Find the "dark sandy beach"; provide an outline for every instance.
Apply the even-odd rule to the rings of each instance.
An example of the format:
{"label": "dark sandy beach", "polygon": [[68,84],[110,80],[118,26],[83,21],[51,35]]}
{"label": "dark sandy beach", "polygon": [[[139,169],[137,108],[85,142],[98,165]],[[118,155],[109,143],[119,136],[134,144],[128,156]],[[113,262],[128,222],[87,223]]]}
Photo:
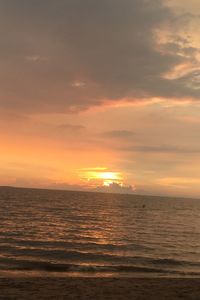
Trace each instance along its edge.
{"label": "dark sandy beach", "polygon": [[0,278],[0,299],[10,300],[11,299],[24,299],[28,300],[35,299],[86,299],[103,300],[109,299],[117,300],[130,299],[151,300],[153,299],[158,300],[167,299],[171,300],[176,299],[185,299],[200,300],[200,279],[157,279],[129,278],[49,278],[11,278]]}

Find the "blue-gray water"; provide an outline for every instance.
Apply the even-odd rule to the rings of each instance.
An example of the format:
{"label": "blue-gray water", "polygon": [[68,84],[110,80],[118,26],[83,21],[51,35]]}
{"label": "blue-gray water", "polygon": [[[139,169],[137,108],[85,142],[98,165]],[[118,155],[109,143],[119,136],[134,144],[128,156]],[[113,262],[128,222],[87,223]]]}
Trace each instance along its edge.
{"label": "blue-gray water", "polygon": [[46,272],[50,274],[54,272],[82,275],[86,274],[106,276],[107,273],[113,276],[137,276],[141,275],[145,276],[200,276],[200,201],[192,199],[181,199],[126,195],[119,195],[95,193],[70,192],[23,189],[0,188],[0,270],[14,272],[18,271],[28,273],[33,272]]}

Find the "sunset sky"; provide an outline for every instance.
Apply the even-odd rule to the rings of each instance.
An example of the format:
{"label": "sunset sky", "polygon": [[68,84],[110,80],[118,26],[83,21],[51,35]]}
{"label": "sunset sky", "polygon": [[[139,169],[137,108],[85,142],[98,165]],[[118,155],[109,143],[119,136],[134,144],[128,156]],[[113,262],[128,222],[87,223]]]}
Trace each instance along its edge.
{"label": "sunset sky", "polygon": [[110,187],[114,181],[124,192],[130,184],[136,193],[147,194],[200,197],[200,33],[200,0],[41,0],[0,0],[0,60],[1,64],[0,73],[0,185],[5,185],[47,188],[93,190],[100,186]]}

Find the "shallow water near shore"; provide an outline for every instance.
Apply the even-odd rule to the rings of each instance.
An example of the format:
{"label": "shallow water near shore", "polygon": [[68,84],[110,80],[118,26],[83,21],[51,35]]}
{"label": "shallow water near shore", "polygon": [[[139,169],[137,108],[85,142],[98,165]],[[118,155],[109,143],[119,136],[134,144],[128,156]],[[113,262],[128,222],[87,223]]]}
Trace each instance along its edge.
{"label": "shallow water near shore", "polygon": [[200,277],[200,200],[194,199],[182,199],[144,196],[75,192],[28,189],[0,188],[0,266],[1,274],[11,274],[19,276],[23,274],[47,276],[66,275],[72,276],[125,277]]}

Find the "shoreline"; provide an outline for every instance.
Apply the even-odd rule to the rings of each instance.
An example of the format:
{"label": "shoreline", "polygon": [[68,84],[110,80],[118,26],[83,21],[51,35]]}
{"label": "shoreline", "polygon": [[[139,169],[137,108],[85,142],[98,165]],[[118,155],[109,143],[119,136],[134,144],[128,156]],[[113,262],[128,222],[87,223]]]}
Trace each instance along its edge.
{"label": "shoreline", "polygon": [[116,300],[137,299],[144,300],[158,300],[167,299],[171,300],[180,299],[190,299],[195,300],[200,299],[200,278],[110,278],[102,278],[60,277],[15,277],[0,277],[0,299],[27,299],[31,300],[36,299],[80,299],[87,300],[91,299],[100,300],[107,300],[105,299]]}

